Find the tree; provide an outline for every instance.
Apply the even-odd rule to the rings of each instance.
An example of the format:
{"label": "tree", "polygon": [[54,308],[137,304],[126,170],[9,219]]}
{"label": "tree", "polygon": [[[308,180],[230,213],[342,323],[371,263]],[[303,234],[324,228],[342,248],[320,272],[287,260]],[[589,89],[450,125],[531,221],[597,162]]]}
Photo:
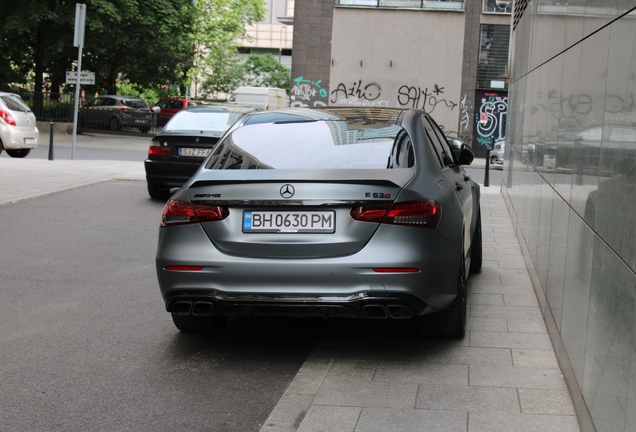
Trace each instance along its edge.
{"label": "tree", "polygon": [[242,85],[261,87],[275,87],[285,89],[289,94],[290,88],[291,74],[290,70],[281,64],[270,52],[264,55],[252,54],[245,57],[242,63],[243,78],[241,84]]}
{"label": "tree", "polygon": [[194,44],[195,48],[194,63],[190,76],[196,83],[200,82],[206,91],[212,93],[227,92],[231,90],[236,80],[237,70],[235,60],[238,48],[238,41],[243,38],[247,38],[245,27],[263,19],[265,11],[263,0],[194,0],[199,12],[194,22]]}

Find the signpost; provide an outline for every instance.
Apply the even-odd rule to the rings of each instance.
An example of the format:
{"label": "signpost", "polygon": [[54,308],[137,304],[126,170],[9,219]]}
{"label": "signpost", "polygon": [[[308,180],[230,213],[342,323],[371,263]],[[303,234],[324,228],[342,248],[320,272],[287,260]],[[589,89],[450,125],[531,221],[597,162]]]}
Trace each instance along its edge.
{"label": "signpost", "polygon": [[[82,52],[84,41],[86,10],[86,4],[76,4],[76,8],[74,32],[74,46],[78,48],[78,54],[77,71],[74,73],[71,72],[71,78],[75,80],[75,98],[74,105],[75,105],[74,114],[72,147],[71,159],[74,159],[78,118],[78,114],[80,94],[80,88],[83,81],[83,77],[81,72],[82,58]],[[78,71],[80,74],[79,84],[77,80]],[[69,72],[67,72],[67,82],[69,82]],[[94,72],[91,76],[94,84]]]}

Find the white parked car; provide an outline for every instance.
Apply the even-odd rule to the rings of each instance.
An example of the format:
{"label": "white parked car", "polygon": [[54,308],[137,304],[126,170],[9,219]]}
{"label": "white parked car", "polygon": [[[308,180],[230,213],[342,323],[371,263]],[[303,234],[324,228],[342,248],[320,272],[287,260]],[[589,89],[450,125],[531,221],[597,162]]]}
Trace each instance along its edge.
{"label": "white parked car", "polygon": [[21,158],[27,156],[32,149],[38,146],[39,132],[36,123],[35,115],[22,99],[19,95],[12,93],[0,92],[0,154],[4,149],[9,156]]}

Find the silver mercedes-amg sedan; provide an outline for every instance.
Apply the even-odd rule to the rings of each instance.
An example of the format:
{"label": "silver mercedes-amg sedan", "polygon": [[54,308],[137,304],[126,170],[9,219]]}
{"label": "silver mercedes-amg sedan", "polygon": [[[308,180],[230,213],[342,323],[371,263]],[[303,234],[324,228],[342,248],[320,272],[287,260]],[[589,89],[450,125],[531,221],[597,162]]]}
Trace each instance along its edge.
{"label": "silver mercedes-amg sedan", "polygon": [[466,277],[481,268],[482,255],[479,187],[462,167],[472,162],[474,155],[469,147],[452,148],[433,119],[422,111],[410,109],[327,107],[319,109],[298,108],[251,113],[230,128],[191,179],[169,199],[164,207],[159,234],[156,268],[162,296],[177,328],[186,332],[212,332],[221,330],[230,315],[282,315],[298,317],[342,317],[376,319],[409,319],[425,333],[449,337],[463,337],[466,319]]}

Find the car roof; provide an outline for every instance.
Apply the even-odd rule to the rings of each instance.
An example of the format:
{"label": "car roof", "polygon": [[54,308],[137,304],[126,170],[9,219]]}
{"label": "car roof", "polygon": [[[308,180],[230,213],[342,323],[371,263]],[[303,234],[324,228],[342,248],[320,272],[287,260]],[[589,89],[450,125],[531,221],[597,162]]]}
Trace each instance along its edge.
{"label": "car roof", "polygon": [[189,106],[180,111],[188,111],[217,112],[245,112],[258,111],[256,107],[228,105],[229,106],[221,105],[198,105],[196,106]]}
{"label": "car roof", "polygon": [[333,107],[297,108],[284,108],[272,110],[260,111],[251,115],[246,124],[261,123],[291,122],[296,121],[310,121],[323,120],[336,121],[359,122],[363,125],[373,123],[396,124],[401,124],[406,113],[411,110],[402,108],[356,107],[345,107],[335,106]]}

